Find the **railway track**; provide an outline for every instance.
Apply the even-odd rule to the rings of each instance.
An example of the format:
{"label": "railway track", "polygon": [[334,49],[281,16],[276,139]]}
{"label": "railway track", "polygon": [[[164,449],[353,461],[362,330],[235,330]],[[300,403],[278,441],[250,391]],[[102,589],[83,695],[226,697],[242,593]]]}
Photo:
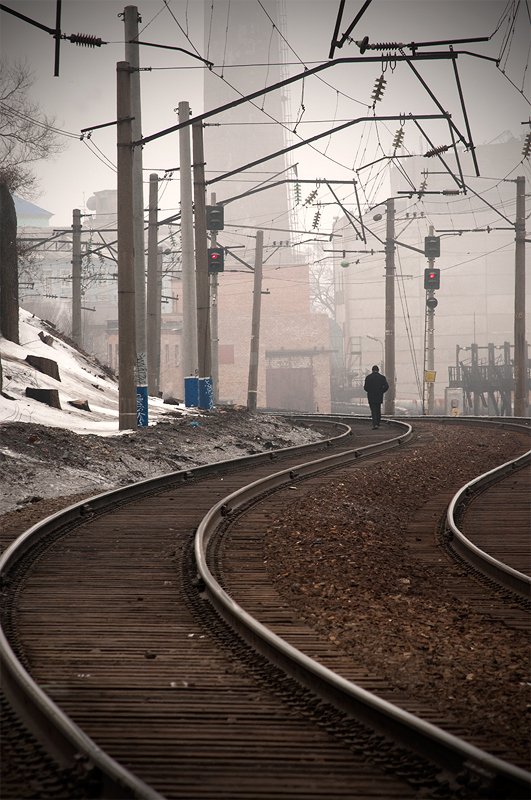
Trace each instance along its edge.
{"label": "railway track", "polygon": [[[2,566],[7,579],[4,666],[11,701],[29,716],[39,716],[40,736],[48,741],[62,769],[50,796],[183,797],[412,797],[417,788],[433,797],[527,796],[529,775],[431,727],[439,721],[424,708],[421,724],[368,693],[376,689],[385,694],[376,677],[362,674],[291,615],[268,586],[258,553],[264,506],[255,499],[258,488],[278,504],[290,486],[308,476],[369,458],[381,458],[387,447],[408,448],[409,428],[392,422],[370,437],[351,420],[352,434],[344,426],[334,442],[244,459],[245,464],[213,465],[105,495],[71,509],[31,531],[3,557]],[[238,601],[287,641],[270,661],[254,651],[257,645],[269,655],[276,641],[264,641],[259,620],[245,634]],[[320,668],[307,658],[297,661],[289,640],[320,661]],[[223,585],[232,593],[227,605],[216,605],[226,599]],[[20,672],[10,654],[16,656],[27,672]],[[354,693],[350,681],[366,684]],[[28,691],[37,711],[29,711]],[[344,677],[337,679],[328,672],[333,669]],[[56,703],[50,707],[41,691]],[[318,463],[326,451],[328,463]],[[32,686],[28,672],[41,688]],[[31,540],[43,538],[35,548]]]}

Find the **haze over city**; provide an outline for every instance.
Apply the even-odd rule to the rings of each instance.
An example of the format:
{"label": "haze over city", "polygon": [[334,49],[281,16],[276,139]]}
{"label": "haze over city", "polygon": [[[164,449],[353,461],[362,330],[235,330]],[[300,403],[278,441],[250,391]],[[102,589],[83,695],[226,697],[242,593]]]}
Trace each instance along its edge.
{"label": "haze over city", "polygon": [[[337,402],[364,402],[363,375],[373,362],[389,372],[401,409],[425,409],[427,385],[436,378],[435,397],[442,410],[448,387],[463,390],[466,370],[488,362],[499,371],[512,370],[515,319],[526,315],[515,311],[515,224],[525,214],[525,195],[517,202],[516,178],[529,181],[529,5],[498,1],[374,0],[370,2],[323,0],[151,0],[138,4],[141,101],[141,131],[145,221],[150,174],[158,175],[159,244],[163,249],[162,392],[182,396],[182,376],[195,374],[185,311],[196,304],[186,296],[181,235],[181,170],[177,111],[180,103],[189,102],[192,118],[206,114],[203,124],[206,198],[225,207],[225,228],[217,239],[225,254],[225,273],[208,301],[215,327],[213,358],[219,358],[219,401],[245,402],[257,227],[263,229],[264,288],[259,391],[261,405],[322,410]],[[85,3],[67,0],[62,5],[59,75],[54,76],[54,36],[4,10],[0,14],[2,53],[7,64],[23,61],[34,76],[28,95],[48,117],[63,151],[32,164],[39,190],[29,198],[46,212],[50,229],[64,227],[68,239],[74,208],[81,210],[85,248],[107,228],[112,239],[116,229],[117,63],[125,60],[124,6],[114,1]],[[116,276],[112,244],[86,260],[82,333],[73,337],[110,366],[117,369]],[[28,280],[20,298],[24,306],[70,332],[70,254],[46,256],[40,267],[41,287]],[[430,231],[438,237],[436,301],[436,318],[426,313],[425,240]],[[476,413],[490,391],[493,414],[511,404],[499,378],[465,393]],[[54,30],[55,2],[17,2],[17,12]],[[436,337],[430,343],[426,333],[436,319]],[[85,46],[76,46],[67,37],[87,37]],[[4,113],[25,113],[11,109],[4,98]],[[294,384],[304,375],[304,390]],[[259,93],[280,82],[279,89]]]}
{"label": "haze over city", "polygon": [[[52,225],[70,225],[72,208],[86,209],[86,201],[96,191],[115,187],[116,127],[101,128],[81,140],[81,130],[111,122],[116,118],[116,63],[124,59],[123,3],[115,2],[65,0],[62,5],[62,29],[65,34],[82,33],[99,37],[108,43],[99,48],[80,47],[64,40],[61,45],[59,76],[54,78],[54,39],[47,33],[5,12],[0,12],[0,39],[3,59],[25,61],[35,77],[30,96],[54,120],[66,149],[56,159],[34,164],[41,191],[33,200],[53,214]],[[522,3],[513,31],[507,30],[508,18],[502,19],[506,0],[437,2],[433,0],[374,0],[351,34],[354,40],[413,42],[492,36],[489,41],[455,46],[462,50],[501,59],[499,69],[493,62],[467,55],[460,56],[458,66],[474,144],[490,142],[506,130],[517,138],[528,131],[523,123],[529,116],[529,74],[527,67],[530,15]],[[148,136],[177,123],[177,102],[187,99],[194,115],[204,112],[203,79],[207,68],[197,56],[207,59],[214,50],[223,54],[238,7],[236,0],[216,0],[212,3],[195,0],[150,0],[136,4],[141,17],[139,40],[182,49],[189,53],[146,46],[140,47],[143,135]],[[348,120],[373,113],[371,94],[376,79],[385,67],[386,90],[374,113],[380,115],[437,113],[436,105],[405,64],[398,63],[395,68],[358,64],[338,65],[281,91],[287,127],[306,139]],[[255,5],[262,46],[282,48],[286,77],[328,60],[339,3],[334,0],[287,0],[279,6],[284,12],[280,39],[262,2],[245,0],[244,7]],[[366,132],[358,125],[297,150],[287,159],[298,164],[298,175],[308,178],[355,179],[355,170],[388,151],[396,126],[383,123]],[[461,128],[464,124],[452,68],[448,61],[431,61],[419,68],[430,88]],[[178,134],[173,134],[147,144],[143,152],[145,180],[152,169],[162,177],[168,169],[178,166]],[[241,75],[251,69],[227,62],[226,56],[211,68],[220,88],[237,98]],[[55,26],[55,1],[18,0],[15,10],[49,27]],[[177,172],[164,191],[163,211],[175,210],[179,204]],[[266,96],[256,102],[263,107],[262,126],[253,126],[251,136],[265,135],[274,121],[266,115],[271,98]],[[252,67],[253,83],[256,89],[271,83],[271,66]],[[342,33],[360,10],[359,1],[346,0],[342,24]],[[360,50],[352,40],[334,51],[334,59],[359,56]],[[418,154],[422,136],[411,127],[404,142],[408,152]],[[383,199],[387,186],[366,185],[367,200]],[[428,127],[438,144],[447,142],[441,124]],[[338,208],[323,207],[323,222],[327,225],[338,212]],[[224,163],[212,164],[206,152],[207,169],[223,172]],[[247,136],[249,129],[235,128],[236,136]],[[339,198],[351,194],[339,187]],[[268,171],[267,162],[257,169]],[[208,121],[223,122],[223,116]]]}

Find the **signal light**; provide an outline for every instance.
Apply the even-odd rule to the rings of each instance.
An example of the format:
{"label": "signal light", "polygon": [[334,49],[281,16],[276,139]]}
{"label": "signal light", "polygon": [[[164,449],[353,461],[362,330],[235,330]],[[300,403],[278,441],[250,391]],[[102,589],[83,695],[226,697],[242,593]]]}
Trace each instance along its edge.
{"label": "signal light", "polygon": [[434,310],[437,306],[438,304],[438,300],[434,297],[430,297],[426,299],[426,305],[430,310]]}
{"label": "signal light", "polygon": [[436,258],[440,256],[440,237],[434,236],[426,236],[424,242],[424,253],[427,259],[431,259]]}
{"label": "signal light", "polygon": [[224,229],[224,207],[221,205],[214,205],[212,206],[206,206],[206,226],[207,230],[214,230],[216,231]]}
{"label": "signal light", "polygon": [[430,269],[428,268],[424,270],[424,288],[428,291],[434,290],[440,288],[440,269]]}
{"label": "signal light", "polygon": [[208,272],[211,273],[220,272],[224,271],[224,247],[212,247],[208,249]]}

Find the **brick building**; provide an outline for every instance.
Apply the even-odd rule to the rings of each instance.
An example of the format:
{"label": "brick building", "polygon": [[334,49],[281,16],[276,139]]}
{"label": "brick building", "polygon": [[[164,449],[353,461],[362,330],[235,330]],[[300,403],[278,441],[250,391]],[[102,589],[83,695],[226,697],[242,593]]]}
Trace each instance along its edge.
{"label": "brick building", "polygon": [[[328,412],[330,408],[330,374],[329,317],[310,312],[309,271],[307,264],[281,268],[265,264],[263,272],[263,282],[259,349],[258,406],[311,412],[315,411]],[[253,275],[249,273],[227,273],[220,276],[219,304],[219,400],[246,405],[249,366],[253,288]]]}

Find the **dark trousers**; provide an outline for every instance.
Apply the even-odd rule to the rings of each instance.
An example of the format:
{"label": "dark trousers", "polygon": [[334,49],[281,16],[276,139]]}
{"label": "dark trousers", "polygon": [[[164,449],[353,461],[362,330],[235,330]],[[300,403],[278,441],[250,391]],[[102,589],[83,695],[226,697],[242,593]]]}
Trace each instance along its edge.
{"label": "dark trousers", "polygon": [[381,403],[369,403],[370,408],[371,412],[372,422],[373,426],[379,426],[381,422]]}

